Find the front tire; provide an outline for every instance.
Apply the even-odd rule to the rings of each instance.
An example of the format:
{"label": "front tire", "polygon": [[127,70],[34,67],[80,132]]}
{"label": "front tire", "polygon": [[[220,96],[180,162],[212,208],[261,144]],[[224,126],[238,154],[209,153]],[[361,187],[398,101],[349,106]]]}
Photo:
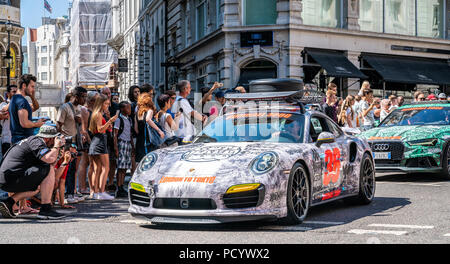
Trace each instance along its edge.
{"label": "front tire", "polygon": [[287,217],[282,219],[281,222],[290,225],[297,225],[302,223],[305,219],[308,213],[310,206],[310,199],[311,193],[309,177],[305,168],[302,164],[296,164],[291,171],[288,184],[287,193]]}
{"label": "front tire", "polygon": [[345,199],[345,201],[353,205],[366,205],[371,203],[374,197],[375,193],[376,186],[375,173],[375,168],[373,160],[368,153],[365,153],[362,159],[360,169],[359,192],[357,196]]}
{"label": "front tire", "polygon": [[450,180],[450,143],[448,143],[444,150],[443,154],[442,163],[442,172],[440,173],[440,177],[445,180]]}

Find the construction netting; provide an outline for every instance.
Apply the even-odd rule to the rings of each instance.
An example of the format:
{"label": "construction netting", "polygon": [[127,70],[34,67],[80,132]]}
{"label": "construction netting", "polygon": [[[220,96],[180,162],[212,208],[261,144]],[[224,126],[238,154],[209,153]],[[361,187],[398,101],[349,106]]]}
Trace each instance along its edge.
{"label": "construction netting", "polygon": [[115,62],[117,58],[117,54],[106,42],[112,36],[112,25],[111,0],[74,0],[71,12],[71,52],[70,69],[72,82],[76,85],[98,85],[105,84],[108,80],[108,75],[111,64]]}

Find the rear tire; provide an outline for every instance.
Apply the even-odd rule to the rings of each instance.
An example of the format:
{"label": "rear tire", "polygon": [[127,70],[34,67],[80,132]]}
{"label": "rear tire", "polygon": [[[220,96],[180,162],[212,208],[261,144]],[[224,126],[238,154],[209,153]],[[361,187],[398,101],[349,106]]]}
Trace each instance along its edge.
{"label": "rear tire", "polygon": [[291,171],[288,184],[287,193],[287,217],[281,219],[281,223],[288,225],[297,225],[302,223],[305,219],[308,213],[310,206],[310,199],[311,193],[309,177],[305,168],[302,164],[296,164]]}
{"label": "rear tire", "polygon": [[375,193],[376,186],[375,173],[375,169],[373,160],[369,154],[365,153],[362,158],[360,170],[359,191],[358,196],[352,197],[345,199],[346,202],[353,205],[366,205],[371,203],[374,197]]}
{"label": "rear tire", "polygon": [[448,143],[445,148],[443,153],[442,162],[442,172],[438,175],[444,180],[450,180],[450,165],[449,167],[450,161],[450,143]]}

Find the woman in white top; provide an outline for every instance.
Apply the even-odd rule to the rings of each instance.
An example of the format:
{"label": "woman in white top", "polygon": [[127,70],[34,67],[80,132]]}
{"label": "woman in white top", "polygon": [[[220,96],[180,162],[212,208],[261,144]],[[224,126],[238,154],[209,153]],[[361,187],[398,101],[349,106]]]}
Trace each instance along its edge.
{"label": "woman in white top", "polygon": [[162,94],[157,98],[157,102],[160,108],[160,110],[157,115],[156,118],[161,126],[164,128],[166,139],[169,139],[175,137],[175,133],[179,128],[179,123],[181,115],[181,112],[176,113],[174,119],[171,114],[167,113],[167,110],[170,109],[171,103],[169,102],[170,98],[170,96],[166,94]]}
{"label": "woman in white top", "polygon": [[382,108],[380,115],[380,122],[382,122],[390,113],[391,101],[388,99],[383,99],[381,102],[381,110]]}
{"label": "woman in white top", "polygon": [[355,103],[355,99],[353,96],[349,95],[346,99],[345,101],[344,108],[348,108],[346,110],[346,122],[345,127],[352,128],[357,128],[357,114],[354,110],[353,107]]}

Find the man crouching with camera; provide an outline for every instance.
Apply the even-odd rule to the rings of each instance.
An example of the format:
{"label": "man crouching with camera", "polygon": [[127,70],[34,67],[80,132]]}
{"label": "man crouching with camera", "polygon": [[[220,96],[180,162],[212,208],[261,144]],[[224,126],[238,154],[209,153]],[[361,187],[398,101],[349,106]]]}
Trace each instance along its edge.
{"label": "man crouching with camera", "polygon": [[12,146],[6,154],[0,167],[0,189],[10,193],[15,193],[12,196],[0,202],[0,212],[4,218],[15,218],[16,216],[13,211],[13,206],[17,201],[34,196],[40,191],[41,195],[41,209],[37,216],[39,219],[54,220],[64,218],[66,215],[58,213],[52,209],[51,202],[55,181],[55,170],[53,166],[58,159],[61,150],[65,145],[65,139],[57,131],[55,127],[48,125],[43,125],[38,134],[23,140]]}

